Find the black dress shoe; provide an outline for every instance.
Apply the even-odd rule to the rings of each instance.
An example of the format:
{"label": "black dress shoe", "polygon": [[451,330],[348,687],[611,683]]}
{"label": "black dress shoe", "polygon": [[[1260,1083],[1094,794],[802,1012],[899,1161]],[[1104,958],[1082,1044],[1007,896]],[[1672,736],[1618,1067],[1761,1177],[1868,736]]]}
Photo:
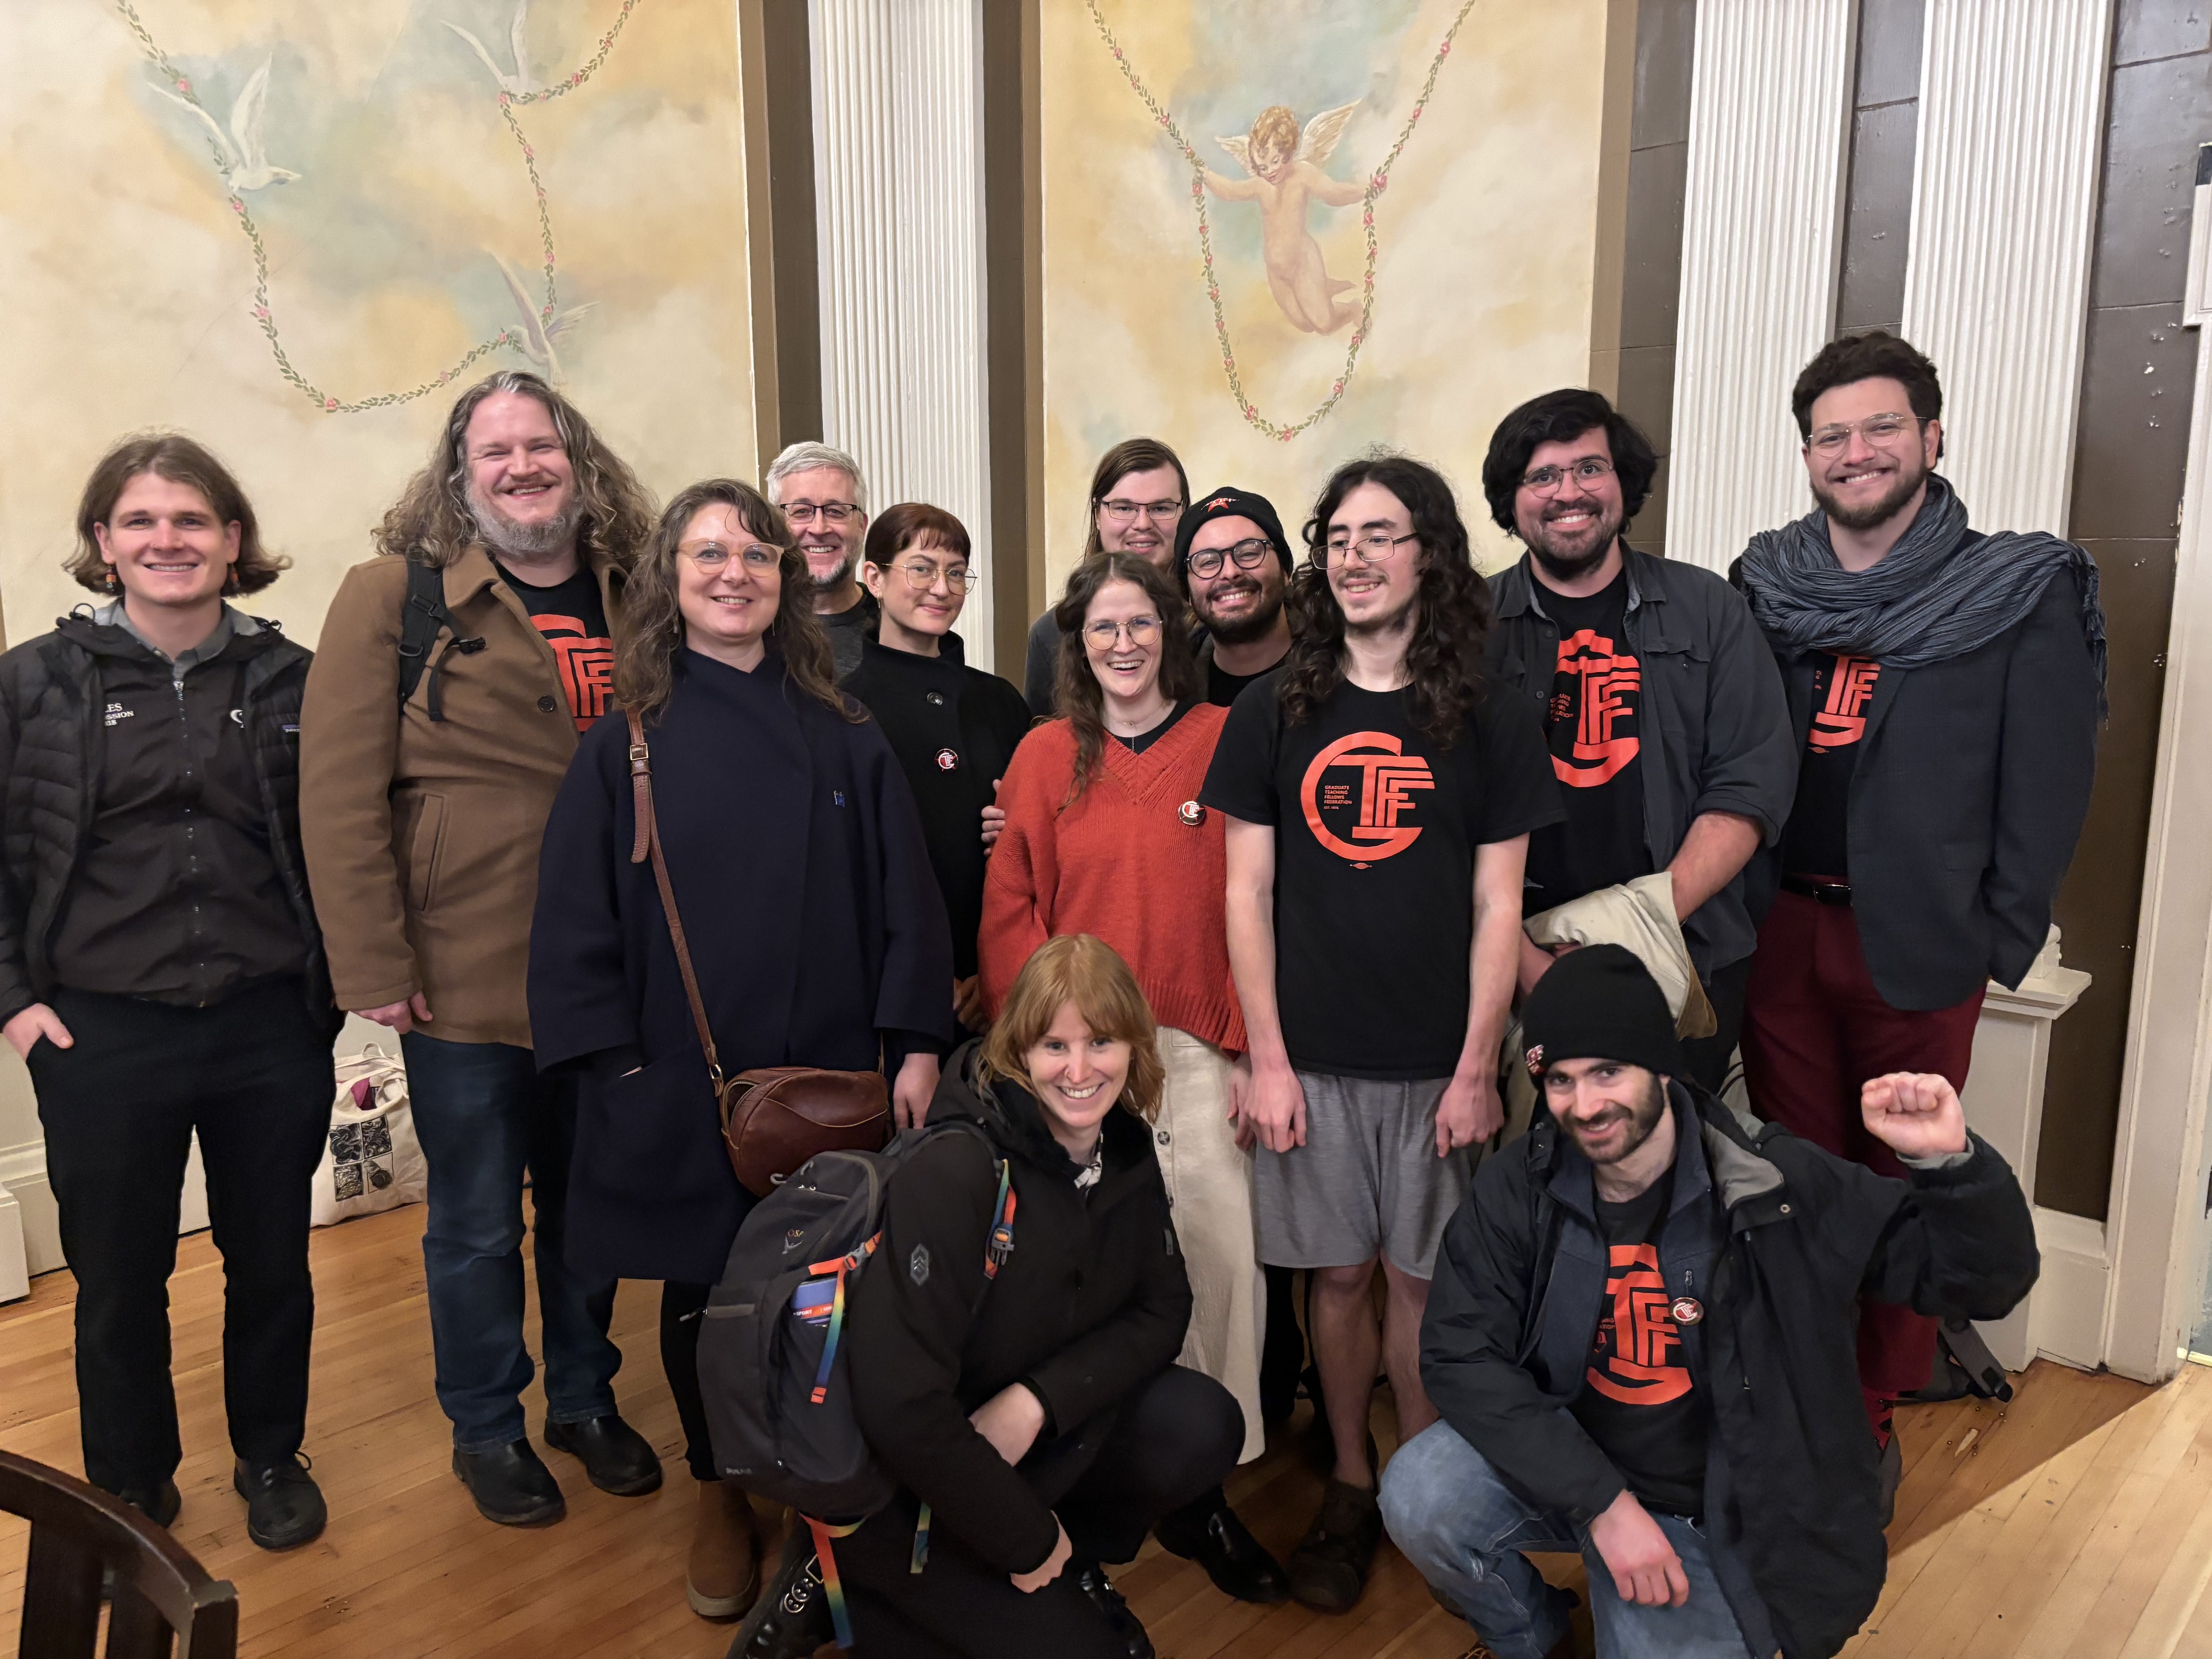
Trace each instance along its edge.
{"label": "black dress shoe", "polygon": [[1237,1601],[1261,1605],[1280,1603],[1290,1597],[1289,1581],[1281,1566],[1250,1534],[1218,1489],[1200,1502],[1163,1517],[1153,1530],[1164,1549],[1173,1554],[1199,1562],[1217,1589]]}
{"label": "black dress shoe", "polygon": [[326,1523],[327,1513],[324,1498],[301,1457],[290,1455],[272,1463],[255,1466],[240,1458],[234,1462],[234,1487],[247,1502],[247,1531],[250,1540],[264,1550],[283,1551],[301,1546],[320,1535]]}
{"label": "black dress shoe", "polygon": [[181,1494],[173,1480],[164,1480],[155,1487],[139,1489],[125,1489],[113,1494],[165,1528],[173,1524],[181,1509]]}
{"label": "black dress shoe", "polygon": [[836,1638],[833,1622],[809,1528],[795,1517],[786,1540],[775,1579],[738,1626],[725,1659],[810,1659],[816,1650]]}
{"label": "black dress shoe", "polygon": [[1126,1659],[1155,1659],[1155,1650],[1142,1626],[1101,1566],[1094,1563],[1069,1566],[1076,1588],[1098,1611],[1121,1644]]}
{"label": "black dress shoe", "polygon": [[470,1453],[454,1450],[453,1471],[465,1484],[480,1512],[488,1519],[503,1525],[530,1526],[552,1523],[565,1516],[565,1502],[558,1485],[526,1437],[485,1452]]}
{"label": "black dress shoe", "polygon": [[617,1414],[611,1413],[573,1423],[546,1422],[543,1433],[546,1445],[580,1458],[592,1485],[617,1496],[641,1496],[659,1489],[663,1479],[660,1462],[651,1445]]}

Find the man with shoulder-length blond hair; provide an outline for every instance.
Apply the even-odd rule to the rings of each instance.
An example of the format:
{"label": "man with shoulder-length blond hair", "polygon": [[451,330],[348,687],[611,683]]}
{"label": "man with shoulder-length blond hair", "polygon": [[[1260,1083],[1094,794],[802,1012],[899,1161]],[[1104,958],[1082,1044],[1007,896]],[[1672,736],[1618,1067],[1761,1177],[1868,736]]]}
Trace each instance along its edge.
{"label": "man with shoulder-length blond hair", "polygon": [[432,453],[376,532],[377,556],[349,572],[326,617],[303,704],[301,808],[305,850],[339,1005],[400,1034],[416,1124],[430,1166],[425,1261],[440,1403],[454,1425],[454,1468],[486,1518],[509,1525],[552,1522],[566,1510],[559,1486],[530,1444],[520,1396],[534,1370],[524,1338],[523,1187],[530,1187],[545,1366],[546,1443],[578,1456],[595,1486],[624,1495],[656,1490],[662,1476],[653,1448],[617,1415],[611,1384],[622,1356],[607,1337],[615,1282],[574,1274],[564,1262],[564,1198],[576,1129],[575,1079],[537,1073],[526,1011],[526,972],[542,830],[582,729],[606,710],[623,573],[653,526],[653,506],[633,475],[571,405],[535,375],[502,371],[470,388],[454,406]]}

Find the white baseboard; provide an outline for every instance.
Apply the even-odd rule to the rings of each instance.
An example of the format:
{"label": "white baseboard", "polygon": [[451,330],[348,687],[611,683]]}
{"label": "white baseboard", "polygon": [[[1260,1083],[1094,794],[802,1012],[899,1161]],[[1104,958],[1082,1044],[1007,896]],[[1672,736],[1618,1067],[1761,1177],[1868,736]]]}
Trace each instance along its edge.
{"label": "white baseboard", "polygon": [[2033,1352],[2082,1370],[2095,1370],[2105,1363],[2106,1310],[2111,1276],[2105,1224],[2039,1206],[2033,1211],[2037,1238],[2042,1258],[2042,1276],[2030,1299],[2029,1335]]}
{"label": "white baseboard", "polygon": [[0,1304],[18,1299],[28,1295],[28,1272],[20,1203],[4,1184],[0,1184]]}
{"label": "white baseboard", "polygon": [[[61,1246],[58,1212],[46,1170],[43,1140],[0,1150],[0,1192],[11,1196],[16,1208],[15,1236],[19,1238],[25,1272],[32,1277],[66,1267]],[[204,1230],[209,1224],[204,1176],[196,1135],[191,1148],[180,1205],[179,1236]],[[9,1256],[9,1226],[4,1210],[0,1210],[0,1302],[10,1299],[5,1270]]]}

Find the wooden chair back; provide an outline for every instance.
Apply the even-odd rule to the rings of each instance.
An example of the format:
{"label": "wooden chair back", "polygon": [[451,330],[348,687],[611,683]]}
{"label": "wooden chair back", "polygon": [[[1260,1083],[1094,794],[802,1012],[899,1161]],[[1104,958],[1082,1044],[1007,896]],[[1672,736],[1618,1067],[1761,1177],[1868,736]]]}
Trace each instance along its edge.
{"label": "wooden chair back", "polygon": [[21,1630],[20,1659],[96,1659],[104,1570],[112,1574],[112,1610],[105,1655],[112,1659],[235,1659],[238,1622],[236,1593],[229,1582],[213,1580],[166,1530],[118,1498],[57,1469],[0,1451],[0,1510],[27,1518],[31,1531]]}

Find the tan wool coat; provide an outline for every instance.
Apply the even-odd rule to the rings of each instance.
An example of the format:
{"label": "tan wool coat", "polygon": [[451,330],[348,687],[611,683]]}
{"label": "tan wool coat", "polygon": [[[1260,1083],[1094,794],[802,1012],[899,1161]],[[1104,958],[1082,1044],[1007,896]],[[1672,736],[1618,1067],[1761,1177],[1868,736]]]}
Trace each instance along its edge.
{"label": "tan wool coat", "polygon": [[[306,688],[301,717],[301,814],[307,861],[339,1006],[349,1010],[383,1006],[423,992],[433,1017],[426,1034],[447,1040],[531,1046],[526,992],[526,963],[543,828],[579,739],[552,649],[482,547],[469,547],[444,572],[445,601],[465,635],[483,638],[482,650],[447,653],[442,631],[429,659],[439,666],[443,721],[429,720],[428,671],[404,709],[398,706],[398,641],[406,584],[405,561],[381,555],[349,570],[328,613]],[[611,623],[618,612],[622,573],[597,556],[591,560]]]}

